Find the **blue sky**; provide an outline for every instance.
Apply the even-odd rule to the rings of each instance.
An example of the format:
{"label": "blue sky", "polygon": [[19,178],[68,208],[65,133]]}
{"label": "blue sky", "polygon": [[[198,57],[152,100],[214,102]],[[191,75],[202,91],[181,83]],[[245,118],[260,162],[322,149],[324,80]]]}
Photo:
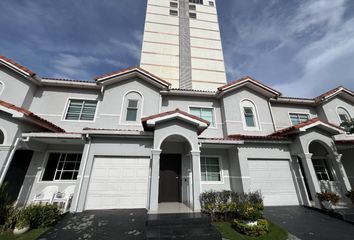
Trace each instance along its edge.
{"label": "blue sky", "polygon": [[[284,95],[312,97],[339,85],[343,85],[354,90],[354,1],[347,0],[218,0],[218,9],[227,71],[229,81],[249,75],[283,92]],[[139,64],[145,16],[146,0],[62,0],[58,1],[38,0],[0,0],[0,53],[18,62],[36,72],[43,77],[58,77],[89,80],[98,75]]]}

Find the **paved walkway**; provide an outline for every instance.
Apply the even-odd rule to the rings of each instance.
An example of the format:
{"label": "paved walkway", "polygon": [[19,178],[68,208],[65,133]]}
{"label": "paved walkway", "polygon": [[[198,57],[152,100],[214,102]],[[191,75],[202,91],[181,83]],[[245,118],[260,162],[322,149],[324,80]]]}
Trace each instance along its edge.
{"label": "paved walkway", "polygon": [[265,212],[265,216],[270,220],[276,224],[281,226],[297,237],[303,240],[354,240],[354,225],[345,222],[328,216],[316,211],[302,207],[296,206],[291,206],[289,207],[266,207]]}
{"label": "paved walkway", "polygon": [[101,211],[89,211],[82,213],[72,214],[68,214],[55,226],[39,238],[39,240],[49,240],[53,239],[62,240],[97,240],[95,239],[104,240],[112,239],[119,240],[140,240],[145,238],[145,224],[147,217],[146,210],[103,210]]}

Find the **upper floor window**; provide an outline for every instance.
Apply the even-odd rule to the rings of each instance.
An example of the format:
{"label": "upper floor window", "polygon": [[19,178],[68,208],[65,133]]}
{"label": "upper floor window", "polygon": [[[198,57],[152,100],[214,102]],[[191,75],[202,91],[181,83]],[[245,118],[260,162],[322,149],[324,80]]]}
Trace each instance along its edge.
{"label": "upper floor window", "polygon": [[173,16],[178,16],[178,11],[176,10],[170,10],[170,15]]}
{"label": "upper floor window", "polygon": [[338,115],[341,122],[341,123],[346,122],[351,120],[351,117],[349,113],[345,108],[341,107],[340,106],[337,110]]}
{"label": "upper floor window", "polygon": [[201,4],[203,4],[203,0],[189,0],[190,3]]}
{"label": "upper floor window", "polygon": [[140,93],[134,91],[127,94],[126,95],[124,101],[124,112],[123,114],[125,122],[130,123],[135,123],[139,120],[141,115],[141,111],[142,97]]}
{"label": "upper floor window", "polygon": [[309,115],[307,114],[290,113],[289,113],[290,119],[292,123],[292,125],[296,125],[300,123],[305,122],[309,120]]}
{"label": "upper floor window", "polygon": [[210,126],[215,127],[214,117],[214,113],[213,108],[194,107],[193,107],[190,107],[190,114],[191,114],[195,116],[205,120],[209,122],[210,122]]}
{"label": "upper floor window", "polygon": [[93,121],[94,120],[97,106],[97,101],[93,100],[88,100],[70,99],[69,102],[65,116],[65,120],[89,121]]}
{"label": "upper floor window", "polygon": [[209,6],[210,6],[214,7],[215,5],[213,1],[209,1]]}
{"label": "upper floor window", "polygon": [[258,130],[259,128],[258,122],[258,118],[255,105],[254,104],[254,103],[249,100],[245,100],[241,102],[241,106],[243,122],[245,130]]}
{"label": "upper floor window", "polygon": [[205,182],[214,182],[221,181],[221,175],[219,158],[217,157],[202,157],[200,158],[201,164],[201,180]]}
{"label": "upper floor window", "polygon": [[178,3],[176,2],[170,2],[170,7],[177,8],[178,8]]}
{"label": "upper floor window", "polygon": [[4,144],[5,138],[5,136],[2,130],[0,130],[0,145]]}
{"label": "upper floor window", "polygon": [[197,18],[197,14],[193,12],[190,12],[189,15],[190,18],[195,19]]}
{"label": "upper floor window", "polygon": [[76,153],[50,153],[47,162],[45,170],[41,181],[70,180],[76,180],[79,171],[81,160],[82,154]]}
{"label": "upper floor window", "polygon": [[195,11],[196,9],[196,5],[189,5],[189,10]]}

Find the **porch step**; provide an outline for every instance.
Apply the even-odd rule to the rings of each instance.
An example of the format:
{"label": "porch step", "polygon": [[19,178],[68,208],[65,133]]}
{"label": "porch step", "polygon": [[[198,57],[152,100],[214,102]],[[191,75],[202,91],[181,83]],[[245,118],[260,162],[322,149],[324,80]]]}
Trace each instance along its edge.
{"label": "porch step", "polygon": [[210,217],[204,214],[198,213],[184,213],[180,214],[158,214],[148,215],[148,219],[146,223],[146,240],[163,240],[167,239],[190,240],[194,239],[207,240],[222,240],[221,235],[211,223]]}

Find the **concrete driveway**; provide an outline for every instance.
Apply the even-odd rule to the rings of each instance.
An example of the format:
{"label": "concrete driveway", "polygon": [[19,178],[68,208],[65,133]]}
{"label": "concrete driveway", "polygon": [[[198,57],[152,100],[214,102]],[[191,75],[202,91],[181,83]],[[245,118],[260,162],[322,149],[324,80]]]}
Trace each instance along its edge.
{"label": "concrete driveway", "polygon": [[290,233],[303,240],[333,240],[337,239],[344,240],[354,240],[354,225],[348,223],[328,216],[313,210],[307,208],[296,206],[290,206],[288,207],[265,207],[265,216],[270,220],[276,224],[281,226],[286,229]]}
{"label": "concrete driveway", "polygon": [[100,239],[104,240],[108,239],[125,240],[139,240],[145,238],[145,224],[147,216],[146,210],[104,210],[99,211],[87,211],[83,213],[69,214],[65,215],[63,219],[55,226],[39,238],[39,240],[49,240],[53,239],[68,240],[93,240]]}

